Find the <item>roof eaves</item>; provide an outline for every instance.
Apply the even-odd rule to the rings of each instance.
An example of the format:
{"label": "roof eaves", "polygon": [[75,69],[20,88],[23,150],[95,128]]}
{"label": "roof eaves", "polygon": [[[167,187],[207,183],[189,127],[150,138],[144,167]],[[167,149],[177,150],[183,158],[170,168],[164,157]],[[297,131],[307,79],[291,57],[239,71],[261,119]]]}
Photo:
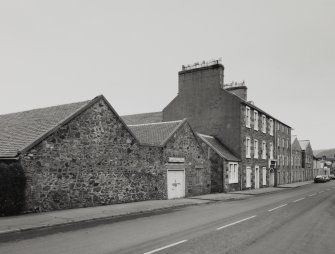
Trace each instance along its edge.
{"label": "roof eaves", "polygon": [[[201,139],[202,140],[215,151],[223,158],[227,160],[229,159],[228,158],[215,148],[211,143],[207,141],[204,137],[205,136],[212,138],[216,138],[215,137],[206,135],[205,134],[197,133],[198,135]],[[242,161],[239,159],[234,155],[234,156],[237,160],[235,161]],[[231,161],[233,160],[228,160],[230,161]]]}

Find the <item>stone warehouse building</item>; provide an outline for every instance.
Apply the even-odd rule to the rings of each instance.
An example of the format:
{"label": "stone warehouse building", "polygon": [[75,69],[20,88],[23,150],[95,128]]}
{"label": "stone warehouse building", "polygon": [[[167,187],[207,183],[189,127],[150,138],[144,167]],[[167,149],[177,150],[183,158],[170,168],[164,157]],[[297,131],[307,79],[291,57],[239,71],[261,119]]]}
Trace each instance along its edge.
{"label": "stone warehouse building", "polygon": [[[21,171],[20,176],[26,178],[22,183],[22,207],[13,213],[24,212],[36,212],[79,207],[84,207],[154,199],[161,199],[210,193],[210,177],[207,159],[199,142],[186,120],[163,123],[157,125],[127,126],[103,95],[93,99],[93,100],[3,115],[0,116],[0,172],[3,185],[1,196],[2,201],[0,214],[6,214],[6,209],[16,201],[11,199],[11,193],[5,190],[13,185],[5,184],[13,181],[3,168]],[[19,187],[15,186],[14,191]]]}

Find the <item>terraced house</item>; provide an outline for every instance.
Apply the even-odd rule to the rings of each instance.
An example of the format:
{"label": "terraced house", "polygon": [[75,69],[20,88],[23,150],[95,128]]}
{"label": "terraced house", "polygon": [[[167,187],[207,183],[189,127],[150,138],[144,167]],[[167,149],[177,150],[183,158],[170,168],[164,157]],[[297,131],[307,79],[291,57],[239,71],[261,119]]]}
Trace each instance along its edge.
{"label": "terraced house", "polygon": [[[164,108],[162,113],[158,112],[142,114],[147,120],[151,116],[157,121],[157,116],[161,117],[160,121],[173,121],[187,118],[192,128],[202,137],[210,137],[231,155],[225,158],[227,167],[212,158],[211,163],[212,177],[212,186],[223,186],[215,189],[224,192],[252,188],[260,188],[270,186],[289,181],[288,173],[290,166],[290,138],[291,128],[255,105],[247,99],[247,88],[244,83],[238,83],[224,84],[224,67],[218,60],[213,62],[184,67],[179,73],[178,95]],[[277,167],[278,158],[283,159],[282,167]],[[279,132],[275,127],[280,125],[286,128]],[[278,149],[277,138],[280,138],[280,146],[285,148]],[[133,119],[140,121],[140,115],[134,115]]]}

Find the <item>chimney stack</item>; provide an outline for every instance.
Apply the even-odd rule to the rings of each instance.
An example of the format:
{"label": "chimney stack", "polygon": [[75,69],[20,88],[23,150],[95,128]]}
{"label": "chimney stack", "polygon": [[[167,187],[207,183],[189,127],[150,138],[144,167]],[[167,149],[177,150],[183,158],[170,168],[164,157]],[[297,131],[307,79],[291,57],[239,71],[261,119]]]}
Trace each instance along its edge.
{"label": "chimney stack", "polygon": [[234,82],[227,84],[224,85],[224,89],[229,92],[234,94],[245,101],[247,101],[247,86],[245,86],[245,81],[239,83],[238,82]]}

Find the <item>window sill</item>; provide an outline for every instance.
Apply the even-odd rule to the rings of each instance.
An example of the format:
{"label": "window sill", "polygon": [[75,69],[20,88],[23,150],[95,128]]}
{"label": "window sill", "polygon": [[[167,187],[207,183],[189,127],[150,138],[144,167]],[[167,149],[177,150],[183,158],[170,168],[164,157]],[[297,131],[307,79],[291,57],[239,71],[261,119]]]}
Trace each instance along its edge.
{"label": "window sill", "polygon": [[238,183],[238,181],[229,181],[229,184],[234,184]]}

